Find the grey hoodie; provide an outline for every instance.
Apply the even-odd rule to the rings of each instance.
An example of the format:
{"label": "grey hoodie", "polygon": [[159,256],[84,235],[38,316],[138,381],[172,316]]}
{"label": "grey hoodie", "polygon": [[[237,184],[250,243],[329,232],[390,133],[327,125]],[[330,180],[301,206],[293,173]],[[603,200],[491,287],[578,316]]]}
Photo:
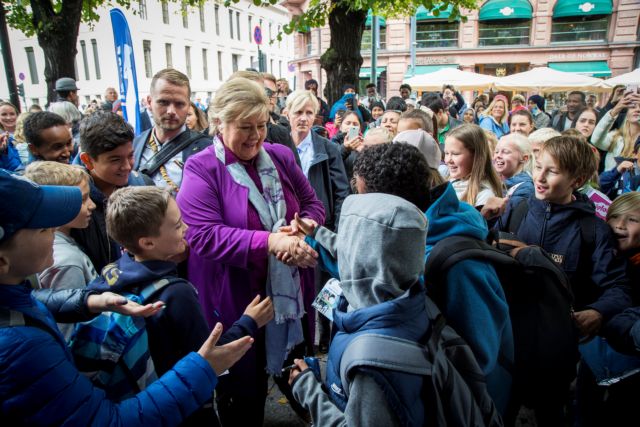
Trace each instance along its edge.
{"label": "grey hoodie", "polygon": [[[345,199],[342,209],[336,247],[342,290],[351,310],[371,306],[400,296],[417,281],[424,269],[424,248],[427,230],[427,221],[425,216],[416,206],[401,198],[389,194],[372,193],[361,195],[353,195]],[[349,398],[344,414],[335,406],[311,371],[307,370],[298,376],[293,384],[293,393],[296,399],[310,411],[315,425],[324,426],[400,426],[399,420],[391,408],[381,387],[371,377],[357,372],[350,385]]]}

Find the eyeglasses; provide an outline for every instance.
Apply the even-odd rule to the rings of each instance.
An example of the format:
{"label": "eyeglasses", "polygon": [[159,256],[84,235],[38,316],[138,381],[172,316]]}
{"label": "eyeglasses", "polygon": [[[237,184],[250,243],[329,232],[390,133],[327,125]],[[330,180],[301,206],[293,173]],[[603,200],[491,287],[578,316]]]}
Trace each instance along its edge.
{"label": "eyeglasses", "polygon": [[275,97],[276,93],[270,89],[265,87],[265,89],[264,87],[265,93],[268,98],[272,98]]}

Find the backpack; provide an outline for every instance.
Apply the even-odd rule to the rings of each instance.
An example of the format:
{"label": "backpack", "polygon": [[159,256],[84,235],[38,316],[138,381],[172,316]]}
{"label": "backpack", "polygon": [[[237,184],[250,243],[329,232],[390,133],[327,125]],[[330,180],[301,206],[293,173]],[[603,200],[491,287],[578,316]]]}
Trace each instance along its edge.
{"label": "backpack", "polygon": [[347,395],[354,368],[365,367],[398,371],[424,377],[421,399],[425,410],[425,425],[430,426],[464,427],[471,426],[499,427],[504,424],[492,400],[487,391],[485,378],[471,350],[466,343],[446,322],[444,317],[431,299],[425,295],[427,313],[432,329],[426,344],[390,336],[375,334],[362,334],[352,340],[345,349],[340,362],[340,375],[344,390]]}
{"label": "backpack", "polygon": [[[104,390],[110,400],[120,400],[133,396],[143,390],[158,378],[149,350],[148,335],[146,329],[146,320],[142,317],[134,317],[113,312],[104,312],[88,322],[78,323],[69,344],[76,365],[79,371],[91,379],[94,385]],[[175,277],[167,277],[156,281],[141,289],[139,294],[123,293],[121,295],[142,305],[151,297],[166,287],[181,280]]]}

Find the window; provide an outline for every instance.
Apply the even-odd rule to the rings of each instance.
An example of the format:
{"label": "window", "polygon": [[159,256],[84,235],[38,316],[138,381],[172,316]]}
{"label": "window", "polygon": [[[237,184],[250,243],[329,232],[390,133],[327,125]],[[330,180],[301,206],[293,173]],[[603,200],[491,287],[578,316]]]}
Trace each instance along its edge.
{"label": "window", "polygon": [[479,23],[479,36],[478,47],[489,46],[516,45],[529,45],[531,20],[521,21],[512,21],[500,20],[498,21],[484,21]]}
{"label": "window", "polygon": [[169,43],[165,43],[166,68],[171,68],[173,67],[172,54],[172,45]]}
{"label": "window", "polygon": [[248,17],[248,29],[249,37],[248,39],[250,43],[253,41],[253,34],[252,17],[250,14]]}
{"label": "window", "polygon": [[[303,34],[303,43],[305,44],[306,54],[311,56],[312,52],[312,39],[311,34],[312,33],[308,32]],[[363,38],[364,40],[364,36],[363,34]]]}
{"label": "window", "polygon": [[416,30],[416,48],[434,48],[457,47],[458,43],[459,23],[455,22],[441,21],[426,20],[424,21],[417,21]]}
{"label": "window", "polygon": [[240,20],[240,12],[236,12],[236,35],[238,40],[241,40]]}
{"label": "window", "polygon": [[151,42],[148,40],[143,40],[143,54],[145,66],[145,75],[147,78],[151,78],[152,76],[151,50]]}
{"label": "window", "polygon": [[188,18],[189,17],[188,6],[186,3],[182,3],[181,8],[182,17],[183,25],[184,28],[188,28],[189,21]]}
{"label": "window", "polygon": [[[361,50],[371,50],[372,36],[372,30],[370,25],[366,25],[362,37],[361,46]],[[386,26],[380,25],[379,28],[379,39],[380,43],[378,48],[382,50],[386,49]]]}
{"label": "window", "polygon": [[26,47],[25,50],[27,57],[30,75],[31,83],[34,84],[39,84],[39,78],[35,56],[34,49],[31,47]]}
{"label": "window", "polygon": [[222,58],[222,52],[220,51],[217,52],[218,72],[218,80],[221,81],[223,80]]}
{"label": "window", "polygon": [[199,8],[200,28],[202,32],[205,32],[205,15],[204,4],[200,4],[199,7]]}
{"label": "window", "polygon": [[97,43],[96,39],[91,39],[92,48],[94,60],[94,65],[95,69],[96,79],[99,80],[101,79],[101,74],[99,61],[99,57]]}
{"label": "window", "polygon": [[84,40],[81,40],[80,42],[84,69],[85,79],[88,80],[90,79],[89,67],[88,62],[87,52],[86,48],[86,44]]}
{"label": "window", "polygon": [[232,39],[234,38],[233,33],[233,11],[231,10],[229,10],[229,30],[230,38]]}
{"label": "window", "polygon": [[254,66],[254,61],[255,57],[254,56],[250,56],[250,67],[252,68],[256,68],[257,70],[258,66]]}
{"label": "window", "polygon": [[89,95],[85,95],[85,103],[88,104],[90,103],[91,99]]}
{"label": "window", "polygon": [[219,5],[215,5],[214,10],[214,19],[215,29],[216,35],[220,36],[219,25]]}
{"label": "window", "polygon": [[170,23],[169,18],[169,13],[168,0],[164,0],[161,2],[162,12],[162,16],[163,22],[164,24],[168,24]]}
{"label": "window", "polygon": [[280,60],[279,63],[279,68],[278,72],[279,70],[278,74],[281,78],[282,76],[282,60]]}
{"label": "window", "polygon": [[31,98],[31,104],[38,105],[39,105],[39,98]]}
{"label": "window", "polygon": [[147,9],[146,0],[139,0],[139,6],[138,10],[140,18],[144,20],[147,20]]}
{"label": "window", "polygon": [[[281,32],[281,27],[282,26],[278,25],[277,30],[278,33],[275,35],[278,36]],[[280,49],[281,45],[281,41],[279,38],[278,42],[278,46]]]}
{"label": "window", "polygon": [[236,54],[232,54],[232,72],[237,72],[239,67],[239,55]]}
{"label": "window", "polygon": [[77,75],[77,81],[80,80],[80,75],[78,71],[77,56],[77,54],[74,59],[74,72],[76,77]]}
{"label": "window", "polygon": [[193,77],[192,76],[191,63],[191,54],[190,56],[191,47],[189,46],[185,46],[185,55],[186,73],[189,78]]}
{"label": "window", "polygon": [[268,28],[268,33],[269,37],[268,41],[272,40],[273,39],[272,34],[272,24],[270,21]]}
{"label": "window", "polygon": [[203,76],[204,80],[208,80],[208,58],[207,49],[202,49],[202,56],[203,72]]}
{"label": "window", "polygon": [[552,26],[551,43],[578,42],[587,42],[606,41],[609,21],[608,16],[603,17],[596,17],[596,19],[586,19],[590,17],[573,17],[562,21],[554,20]]}
{"label": "window", "polygon": [[273,67],[274,61],[272,58],[270,61],[270,69],[269,71],[272,75],[273,73]]}

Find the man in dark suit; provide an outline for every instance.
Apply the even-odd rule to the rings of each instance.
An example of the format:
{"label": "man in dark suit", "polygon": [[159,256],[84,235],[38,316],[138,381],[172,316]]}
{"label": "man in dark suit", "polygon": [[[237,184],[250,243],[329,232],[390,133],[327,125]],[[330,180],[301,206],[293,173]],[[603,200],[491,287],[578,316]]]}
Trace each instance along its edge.
{"label": "man in dark suit", "polygon": [[175,194],[180,188],[182,177],[183,167],[188,157],[211,145],[212,139],[200,133],[190,131],[185,124],[187,115],[190,105],[190,85],[188,77],[175,69],[165,69],[158,72],[152,79],[150,93],[147,99],[150,110],[153,116],[154,126],[136,137],[134,141],[134,169],[147,174],[157,186],[168,188]]}

